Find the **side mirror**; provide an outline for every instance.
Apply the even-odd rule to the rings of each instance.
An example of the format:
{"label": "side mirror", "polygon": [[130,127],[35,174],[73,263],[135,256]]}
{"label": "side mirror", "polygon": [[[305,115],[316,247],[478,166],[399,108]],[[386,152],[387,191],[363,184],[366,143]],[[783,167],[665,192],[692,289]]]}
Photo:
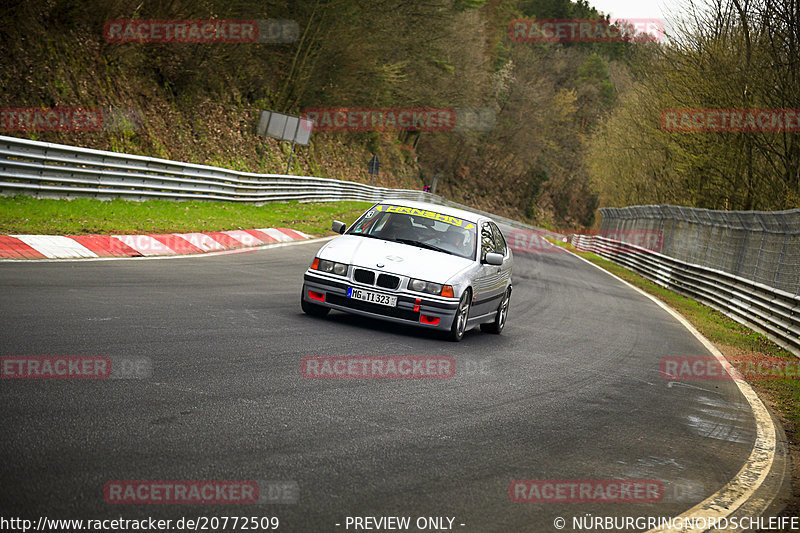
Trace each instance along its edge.
{"label": "side mirror", "polygon": [[504,261],[504,255],[497,253],[488,253],[485,257],[485,263],[490,265],[501,266]]}
{"label": "side mirror", "polygon": [[346,224],[340,221],[336,220],[334,220],[331,227],[332,231],[336,232],[337,233],[342,234],[345,232],[346,228]]}

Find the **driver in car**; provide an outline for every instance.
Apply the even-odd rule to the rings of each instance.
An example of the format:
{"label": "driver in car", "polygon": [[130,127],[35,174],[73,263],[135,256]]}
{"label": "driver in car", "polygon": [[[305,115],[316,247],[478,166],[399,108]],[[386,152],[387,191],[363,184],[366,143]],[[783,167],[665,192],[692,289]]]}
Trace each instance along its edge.
{"label": "driver in car", "polygon": [[417,238],[410,218],[404,215],[395,214],[381,231],[382,237],[386,239],[399,239],[414,240]]}
{"label": "driver in car", "polygon": [[469,234],[454,226],[449,226],[442,238],[442,244],[445,244],[446,249],[463,254],[469,253],[470,248],[470,244],[468,241],[468,235]]}

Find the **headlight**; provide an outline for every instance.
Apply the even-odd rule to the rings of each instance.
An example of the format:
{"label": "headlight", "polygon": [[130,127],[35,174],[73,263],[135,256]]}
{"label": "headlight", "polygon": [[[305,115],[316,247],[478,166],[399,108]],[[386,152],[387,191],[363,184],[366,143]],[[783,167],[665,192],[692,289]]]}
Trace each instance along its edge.
{"label": "headlight", "polygon": [[347,275],[348,265],[327,260],[323,260],[318,258],[315,258],[311,265],[311,269],[317,270],[322,272],[331,273],[342,276]]}
{"label": "headlight", "polygon": [[408,289],[418,292],[423,292],[437,295],[441,295],[444,287],[446,287],[441,284],[439,284],[416,279],[409,279]]}

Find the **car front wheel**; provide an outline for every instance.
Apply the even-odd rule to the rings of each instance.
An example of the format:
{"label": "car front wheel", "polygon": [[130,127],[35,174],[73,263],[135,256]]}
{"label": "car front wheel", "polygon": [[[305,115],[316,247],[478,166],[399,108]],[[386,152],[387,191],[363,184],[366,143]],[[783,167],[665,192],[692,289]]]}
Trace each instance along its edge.
{"label": "car front wheel", "polygon": [[510,303],[511,287],[509,287],[506,292],[498,308],[494,322],[482,324],[480,325],[482,331],[496,334],[500,334],[504,327],[508,313]]}
{"label": "car front wheel", "polygon": [[462,339],[465,332],[471,304],[471,293],[469,289],[464,291],[464,292],[460,300],[457,310],[455,318],[454,318],[449,337],[451,341],[458,342]]}

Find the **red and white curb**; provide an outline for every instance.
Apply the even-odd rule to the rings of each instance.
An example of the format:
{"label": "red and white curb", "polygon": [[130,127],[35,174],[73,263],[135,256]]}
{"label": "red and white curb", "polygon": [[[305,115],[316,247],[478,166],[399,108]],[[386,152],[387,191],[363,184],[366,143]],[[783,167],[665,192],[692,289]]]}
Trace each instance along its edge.
{"label": "red and white curb", "polygon": [[45,235],[0,235],[0,259],[62,259],[166,256],[209,253],[310,239],[310,235],[287,228],[265,228],[259,229],[222,231],[218,232],[159,234],[143,235],[83,235],[67,236]]}

